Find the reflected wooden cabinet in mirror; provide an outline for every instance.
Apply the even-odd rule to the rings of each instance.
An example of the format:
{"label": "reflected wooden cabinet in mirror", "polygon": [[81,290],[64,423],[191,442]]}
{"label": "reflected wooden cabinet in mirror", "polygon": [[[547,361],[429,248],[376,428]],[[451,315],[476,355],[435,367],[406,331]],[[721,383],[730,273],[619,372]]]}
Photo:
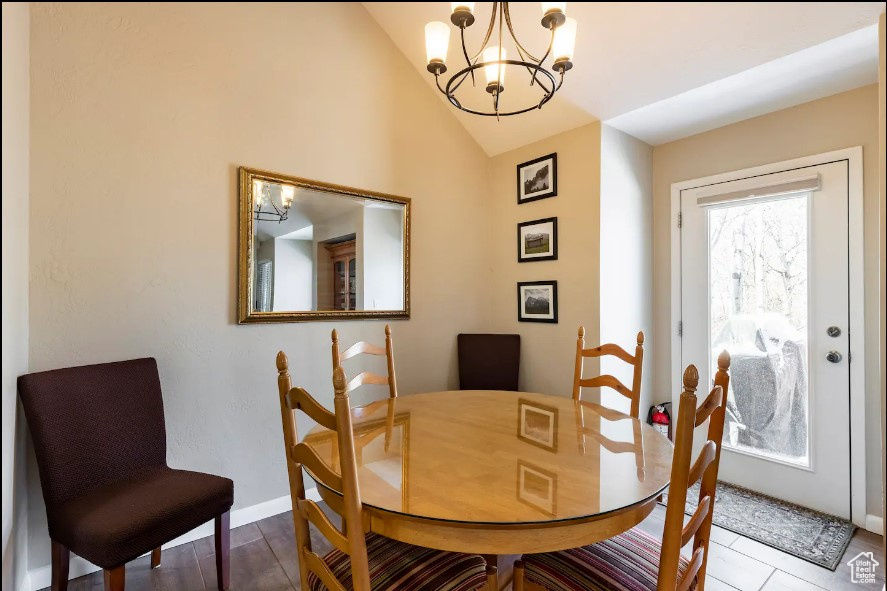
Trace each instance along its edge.
{"label": "reflected wooden cabinet in mirror", "polygon": [[341,186],[249,168],[242,166],[239,171],[238,323],[385,318],[410,318],[410,198]]}

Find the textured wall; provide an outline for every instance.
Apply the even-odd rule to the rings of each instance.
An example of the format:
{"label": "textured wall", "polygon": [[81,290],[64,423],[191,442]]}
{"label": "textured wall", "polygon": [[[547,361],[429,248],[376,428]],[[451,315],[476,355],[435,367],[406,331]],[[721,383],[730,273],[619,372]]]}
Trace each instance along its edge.
{"label": "textured wall", "polygon": [[679,377],[670,375],[671,338],[676,328],[670,325],[671,296],[670,245],[671,224],[676,223],[670,216],[671,184],[715,174],[861,145],[864,153],[865,270],[866,366],[867,510],[869,514],[881,515],[880,432],[879,418],[880,412],[879,335],[877,330],[879,309],[879,266],[878,177],[878,85],[872,85],[797,106],[656,147],[653,153],[654,187],[653,221],[654,259],[654,341],[651,347],[653,355],[654,389],[664,400],[677,385]]}
{"label": "textured wall", "polygon": [[28,247],[29,159],[29,3],[5,1],[2,5],[2,440],[2,591],[17,589],[26,572],[27,496],[25,467],[24,422],[17,419],[17,398],[16,377],[28,370]]}
{"label": "textured wall", "polygon": [[[887,437],[887,343],[887,271],[887,177],[885,177],[885,162],[887,162],[887,145],[884,140],[887,135],[887,53],[887,14],[882,13],[879,20],[879,136],[880,238],[880,321],[881,423],[881,464],[882,486],[881,492],[882,518],[887,516],[887,505],[885,505],[885,484],[887,476],[887,450],[885,450],[885,437]],[[885,535],[884,555],[887,555],[887,535]]]}
{"label": "textured wall", "polygon": [[[600,343],[618,343],[633,355],[635,349],[637,332],[643,330],[648,339],[652,334],[652,147],[634,137],[604,124],[601,132],[600,295]],[[640,416],[645,417],[652,400],[658,399],[652,389],[652,360],[648,356],[643,365],[643,376],[640,401]],[[601,358],[601,372],[614,375],[630,386],[632,382],[632,369],[620,360],[611,357]],[[611,400],[618,400],[619,406],[609,405],[628,411],[627,399],[606,389],[603,394]]]}
{"label": "textured wall", "polygon": [[[515,333],[522,336],[520,384],[521,390],[567,395],[571,394],[577,327],[584,323],[588,342],[597,343],[599,332],[600,163],[601,124],[595,123],[495,157],[491,159],[491,192],[488,197],[492,207],[490,226],[489,275],[484,279],[492,288],[491,320],[494,332]],[[516,201],[516,165],[556,151],[558,158],[558,196],[519,205]],[[517,322],[516,282],[558,279],[559,301],[559,324]],[[548,217],[558,217],[559,257],[557,261],[517,263],[516,223]]]}
{"label": "textured wall", "polygon": [[[456,387],[455,334],[483,328],[489,303],[483,254],[487,248],[487,158],[359,4],[326,3],[322,11],[309,4],[36,4],[32,10],[31,370],[152,355],[158,358],[164,392],[171,465],[224,474],[235,480],[235,507],[250,506],[288,493],[283,457],[274,358],[279,348],[288,352],[294,379],[331,407],[329,323],[236,326],[237,165],[245,165],[413,198],[412,320],[394,323],[400,390],[407,393]],[[31,567],[46,565],[50,560],[39,484],[31,474]],[[383,322],[336,323],[345,343],[362,338],[382,342]]]}

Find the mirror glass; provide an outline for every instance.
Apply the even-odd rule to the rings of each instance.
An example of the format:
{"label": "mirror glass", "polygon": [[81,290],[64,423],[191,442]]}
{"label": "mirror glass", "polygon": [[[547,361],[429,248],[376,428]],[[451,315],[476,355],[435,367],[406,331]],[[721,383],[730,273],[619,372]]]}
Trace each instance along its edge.
{"label": "mirror glass", "polygon": [[248,274],[246,286],[241,285],[241,321],[282,321],[383,316],[388,317],[408,317],[409,199],[242,169],[241,190],[241,217],[241,233],[248,229],[246,249]]}

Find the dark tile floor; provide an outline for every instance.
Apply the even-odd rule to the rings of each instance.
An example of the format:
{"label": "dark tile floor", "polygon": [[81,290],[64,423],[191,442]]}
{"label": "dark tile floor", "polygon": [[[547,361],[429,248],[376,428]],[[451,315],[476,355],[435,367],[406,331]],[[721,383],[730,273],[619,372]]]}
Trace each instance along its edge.
{"label": "dark tile floor", "polygon": [[[884,564],[881,537],[861,530],[856,533],[837,571],[832,572],[723,529],[714,528],[712,538],[706,587],[707,591],[879,591],[884,584]],[[285,513],[232,530],[231,571],[231,591],[300,591],[299,579],[291,514]],[[148,557],[143,557],[127,565],[126,591],[194,591],[204,589],[216,589],[214,550],[211,538],[204,538],[188,544],[163,550],[161,568],[150,570]],[[873,551],[880,562],[876,584],[862,585],[852,583],[846,561],[863,551]],[[71,581],[69,591],[101,591],[103,587],[102,573],[98,572]],[[660,536],[664,523],[664,508],[659,506],[640,527]],[[321,538],[315,541],[315,549],[330,548]]]}

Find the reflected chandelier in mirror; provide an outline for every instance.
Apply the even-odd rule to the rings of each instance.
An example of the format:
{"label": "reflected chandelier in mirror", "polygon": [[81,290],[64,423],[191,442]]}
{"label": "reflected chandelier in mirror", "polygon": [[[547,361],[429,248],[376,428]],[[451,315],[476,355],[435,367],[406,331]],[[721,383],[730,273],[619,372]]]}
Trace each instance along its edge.
{"label": "reflected chandelier in mirror", "polygon": [[409,267],[410,241],[410,199],[242,167],[240,175],[238,306],[238,323],[379,318],[408,318],[410,310]]}

